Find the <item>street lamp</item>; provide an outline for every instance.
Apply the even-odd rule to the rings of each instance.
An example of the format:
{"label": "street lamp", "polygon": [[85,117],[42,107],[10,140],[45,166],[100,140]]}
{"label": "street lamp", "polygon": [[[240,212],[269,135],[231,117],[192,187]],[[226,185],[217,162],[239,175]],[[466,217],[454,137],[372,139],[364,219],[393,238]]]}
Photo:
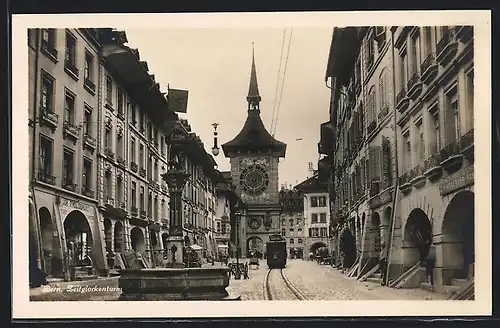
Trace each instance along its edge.
{"label": "street lamp", "polygon": [[213,123],[212,125],[214,128],[214,143],[212,149],[212,153],[215,157],[216,156],[218,155],[220,151],[218,145],[217,135],[218,137],[217,126],[220,124],[216,123]]}
{"label": "street lamp", "polygon": [[239,235],[239,231],[241,216],[241,205],[239,200],[238,200],[234,207],[235,211],[236,234],[236,266],[235,279],[241,279],[241,272],[239,264],[239,258],[241,250],[240,245]]}

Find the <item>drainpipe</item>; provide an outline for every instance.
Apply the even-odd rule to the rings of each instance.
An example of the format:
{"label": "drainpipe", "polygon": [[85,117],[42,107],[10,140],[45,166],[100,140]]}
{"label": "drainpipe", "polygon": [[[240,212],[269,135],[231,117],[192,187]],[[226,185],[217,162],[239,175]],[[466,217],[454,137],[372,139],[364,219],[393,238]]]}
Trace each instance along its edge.
{"label": "drainpipe", "polygon": [[395,230],[395,224],[397,209],[397,198],[399,194],[399,177],[398,160],[397,126],[396,113],[397,115],[396,104],[396,68],[395,61],[394,38],[394,29],[391,32],[391,40],[392,62],[393,94],[393,102],[394,106],[393,111],[393,118],[394,140],[394,158],[396,159],[395,168],[395,178],[394,176],[395,186],[393,196],[392,216],[390,224],[390,236],[388,248],[387,263],[386,273],[384,282],[387,287],[389,279],[389,270],[392,256],[393,242]]}

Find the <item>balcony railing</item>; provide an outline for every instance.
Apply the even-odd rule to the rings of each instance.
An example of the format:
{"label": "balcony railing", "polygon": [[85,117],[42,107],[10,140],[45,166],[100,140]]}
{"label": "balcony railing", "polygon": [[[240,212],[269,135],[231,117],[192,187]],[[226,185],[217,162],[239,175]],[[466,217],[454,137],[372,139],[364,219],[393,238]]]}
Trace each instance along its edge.
{"label": "balcony railing", "polygon": [[138,208],[135,207],[131,207],[131,212],[132,216],[137,217],[138,215]]}
{"label": "balcony railing", "polygon": [[409,104],[409,100],[407,97],[407,93],[406,88],[403,87],[399,92],[397,95],[396,100],[396,105],[397,109],[401,112],[403,112],[407,109]]}
{"label": "balcony railing", "polygon": [[91,198],[95,198],[95,191],[90,189],[89,187],[83,187],[82,190],[82,194],[87,197]]}
{"label": "balcony railing", "polygon": [[422,89],[421,86],[420,78],[420,74],[416,71],[411,77],[407,83],[407,93],[409,98],[415,99],[420,93]]}
{"label": "balcony railing", "polygon": [[132,171],[135,172],[139,171],[138,170],[138,164],[132,161],[130,166]]}
{"label": "balcony railing", "polygon": [[463,151],[474,145],[474,131],[473,129],[471,130],[461,137],[460,142],[460,149]]}
{"label": "balcony railing", "polygon": [[444,65],[448,63],[451,58],[455,55],[458,49],[458,45],[457,30],[456,28],[452,28],[447,31],[443,36],[436,46],[437,61]]}
{"label": "balcony railing", "polygon": [[115,155],[115,154],[110,148],[106,148],[105,150],[105,154],[108,158],[113,159],[114,159]]}
{"label": "balcony railing", "polygon": [[456,42],[457,39],[456,34],[456,29],[450,29],[443,35],[441,39],[436,46],[436,51],[438,55],[446,48],[446,46],[453,42]]}
{"label": "balcony railing", "polygon": [[454,141],[448,145],[441,150],[440,153],[440,158],[441,162],[442,162],[455,155],[458,155],[460,152],[460,142],[458,141]]}
{"label": "balcony railing", "polygon": [[438,69],[437,68],[437,64],[434,53],[430,53],[432,54],[429,54],[421,65],[420,70],[421,68],[421,78],[424,83],[428,84],[437,74]]}
{"label": "balcony railing", "polygon": [[59,116],[51,110],[47,108],[42,108],[41,110],[41,114],[42,122],[52,128],[53,131],[57,128]]}
{"label": "balcony railing", "polygon": [[440,166],[440,162],[441,162],[439,153],[436,153],[432,155],[424,162],[424,167],[423,171],[425,172],[435,167],[436,167]]}
{"label": "balcony railing", "polygon": [[52,175],[44,171],[39,171],[38,174],[38,180],[45,183],[52,185],[55,185],[55,180],[56,180],[55,176]]}
{"label": "balcony railing", "polygon": [[84,146],[92,150],[95,150],[97,145],[96,139],[92,136],[88,134],[85,134],[84,137]]}
{"label": "balcony railing", "polygon": [[76,185],[72,180],[68,179],[63,179],[62,183],[62,187],[67,190],[74,192],[76,191]]}
{"label": "balcony railing", "polygon": [[72,123],[65,121],[64,124],[64,135],[69,137],[73,139],[73,140],[77,140],[78,139],[79,131],[78,127]]}

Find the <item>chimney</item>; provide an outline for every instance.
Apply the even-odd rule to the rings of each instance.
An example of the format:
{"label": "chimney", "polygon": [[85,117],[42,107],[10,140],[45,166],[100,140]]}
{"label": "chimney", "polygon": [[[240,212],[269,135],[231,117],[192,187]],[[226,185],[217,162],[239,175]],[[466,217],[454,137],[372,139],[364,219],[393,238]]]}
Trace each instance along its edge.
{"label": "chimney", "polygon": [[315,171],[313,167],[313,162],[309,162],[308,165],[308,174],[307,178],[309,178],[313,176],[314,176],[314,171]]}

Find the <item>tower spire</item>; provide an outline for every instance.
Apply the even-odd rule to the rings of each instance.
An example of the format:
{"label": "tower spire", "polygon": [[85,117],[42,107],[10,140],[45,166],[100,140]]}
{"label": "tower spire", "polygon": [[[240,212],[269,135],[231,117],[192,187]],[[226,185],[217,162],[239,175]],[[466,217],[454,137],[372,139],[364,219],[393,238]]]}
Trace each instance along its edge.
{"label": "tower spire", "polygon": [[252,61],[250,81],[249,88],[247,99],[249,106],[249,110],[254,109],[259,109],[259,104],[261,100],[261,95],[260,97],[258,86],[256,69],[255,62],[255,57],[254,44],[252,41]]}

